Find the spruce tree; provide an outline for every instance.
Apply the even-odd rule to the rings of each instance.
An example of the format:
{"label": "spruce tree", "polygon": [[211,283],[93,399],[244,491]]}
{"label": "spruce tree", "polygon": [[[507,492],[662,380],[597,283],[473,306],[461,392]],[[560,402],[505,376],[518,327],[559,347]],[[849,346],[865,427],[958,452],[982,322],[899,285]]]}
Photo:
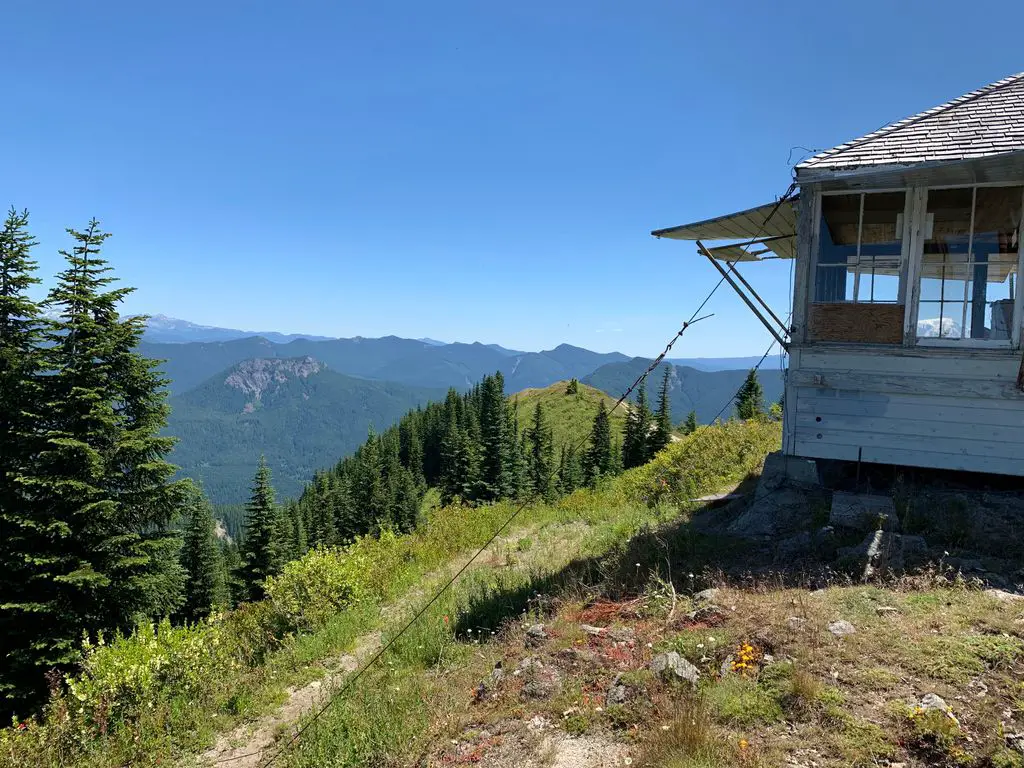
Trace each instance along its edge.
{"label": "spruce tree", "polygon": [[165,460],[175,440],[157,434],[166,425],[166,383],[155,370],[156,363],[137,353],[145,318],[119,318],[118,307],[131,288],[109,288],[114,279],[99,250],[108,236],[94,219],[84,231],[67,230],[74,240],[72,251],[60,251],[68,263],[46,301],[57,316],[46,336],[42,352],[47,373],[42,382],[46,405],[38,426],[43,445],[29,490],[39,513],[34,522],[45,535],[33,556],[36,572],[31,581],[36,610],[26,629],[36,635],[31,651],[39,668],[64,667],[76,659],[83,632],[93,634],[101,629],[127,631],[140,619],[171,614],[183,598],[184,576],[178,561],[180,538],[170,525],[178,512],[185,486],[169,481],[176,469]]}
{"label": "spruce tree", "polygon": [[[552,432],[545,419],[541,402],[538,401],[535,406],[532,422],[526,433],[526,440],[528,448],[528,477],[530,489],[536,496],[546,501],[551,501],[556,495],[556,479],[553,475],[554,471],[553,463],[554,449]],[[563,451],[559,469],[564,468],[565,456]]]}
{"label": "spruce tree", "polygon": [[638,390],[636,400],[627,415],[624,431],[621,458],[623,466],[627,469],[645,464],[652,454],[650,446],[651,436],[652,416],[648,405],[645,386],[642,382]]}
{"label": "spruce tree", "polygon": [[671,367],[666,365],[664,371],[661,386],[659,390],[658,403],[655,419],[655,428],[650,438],[649,445],[649,453],[651,457],[666,447],[671,440],[672,421],[671,416],[671,408],[669,398],[670,387]]}
{"label": "spruce tree", "polygon": [[594,485],[602,477],[611,473],[614,465],[612,446],[610,420],[608,411],[603,400],[599,404],[598,412],[595,417],[590,435],[586,464],[586,479],[589,485]]}
{"label": "spruce tree", "polygon": [[499,372],[491,376],[486,376],[482,382],[480,411],[481,459],[480,485],[482,498],[486,500],[496,500],[507,494],[509,483],[507,460],[508,456],[507,418],[503,388],[503,375]]}
{"label": "spruce tree", "polygon": [[755,418],[764,413],[763,391],[757,375],[756,369],[751,369],[736,396],[737,416],[744,421]]}
{"label": "spruce tree", "polygon": [[11,209],[0,232],[0,532],[0,691],[0,713],[6,711],[5,702],[16,703],[21,692],[38,685],[40,677],[31,643],[40,641],[35,613],[38,609],[34,579],[40,571],[36,559],[45,548],[46,533],[41,516],[42,510],[36,508],[28,490],[32,483],[35,455],[39,448],[35,431],[42,404],[39,390],[41,322],[39,306],[27,296],[28,289],[39,281],[34,275],[36,265],[30,254],[35,242],[28,232],[28,214]]}
{"label": "spruce tree", "polygon": [[211,504],[199,488],[190,484],[185,501],[186,518],[181,556],[181,563],[186,575],[184,602],[180,612],[183,619],[192,622],[202,619],[215,610],[228,604],[229,598],[221,547],[215,534],[215,523]]}
{"label": "spruce tree", "polygon": [[558,473],[558,491],[563,494],[569,494],[584,485],[584,474],[579,455],[574,446],[563,446],[561,450]]}
{"label": "spruce tree", "polygon": [[246,506],[246,514],[240,547],[241,567],[239,574],[245,600],[258,600],[264,597],[263,583],[268,577],[275,575],[279,561],[279,548],[274,536],[277,525],[277,513],[274,490],[271,484],[271,473],[265,459],[261,455],[253,484],[250,499]]}
{"label": "spruce tree", "polygon": [[691,434],[697,430],[698,424],[695,411],[691,410],[688,415],[684,425],[684,430],[685,434]]}

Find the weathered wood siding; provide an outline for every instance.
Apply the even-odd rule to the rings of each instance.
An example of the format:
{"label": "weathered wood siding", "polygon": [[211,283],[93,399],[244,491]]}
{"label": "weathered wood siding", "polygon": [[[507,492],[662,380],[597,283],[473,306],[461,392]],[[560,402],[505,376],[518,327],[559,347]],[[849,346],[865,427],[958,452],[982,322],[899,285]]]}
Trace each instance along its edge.
{"label": "weathered wood siding", "polygon": [[788,454],[812,458],[830,458],[925,467],[986,472],[1024,476],[1024,394],[1015,388],[1021,353],[1008,351],[859,347],[855,345],[800,345],[792,348],[786,387],[785,449]]}

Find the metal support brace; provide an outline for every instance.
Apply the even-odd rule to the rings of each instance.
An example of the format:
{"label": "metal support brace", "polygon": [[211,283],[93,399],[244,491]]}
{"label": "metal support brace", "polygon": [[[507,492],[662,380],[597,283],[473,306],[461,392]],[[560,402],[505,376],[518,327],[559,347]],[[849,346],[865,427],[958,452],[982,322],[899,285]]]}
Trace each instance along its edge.
{"label": "metal support brace", "polygon": [[[730,275],[711,254],[701,241],[697,239],[696,244],[701,254],[705,256],[740,297],[776,340],[782,348],[788,350],[788,344],[771,323],[759,310],[746,294],[737,284]],[[779,321],[780,328],[785,334],[785,326]],[[778,322],[778,318],[772,313],[773,318]],[[757,301],[761,301],[759,296]]]}

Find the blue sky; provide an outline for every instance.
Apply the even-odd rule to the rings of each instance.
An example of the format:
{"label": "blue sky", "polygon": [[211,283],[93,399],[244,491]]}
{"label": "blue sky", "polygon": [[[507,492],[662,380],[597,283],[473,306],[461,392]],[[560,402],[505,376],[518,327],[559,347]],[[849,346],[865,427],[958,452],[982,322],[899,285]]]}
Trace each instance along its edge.
{"label": "blue sky", "polygon": [[[904,2],[821,3],[548,2],[266,2],[88,3],[17,1],[5,8],[0,41],[7,76],[0,203],[30,208],[44,277],[59,269],[64,229],[96,216],[113,235],[106,252],[121,279],[138,288],[124,309],[175,316],[212,325],[345,336],[424,336],[541,350],[562,342],[647,356],[655,355],[717,279],[688,244],[652,239],[649,230],[742,209],[782,194],[790,180],[791,147],[825,148],[1024,68],[1020,35],[1024,6],[1012,3]],[[726,286],[708,307],[716,316],[693,328],[676,349],[677,357],[760,354],[770,337]],[[789,265],[777,262],[749,268],[745,274],[784,313],[789,307]]]}

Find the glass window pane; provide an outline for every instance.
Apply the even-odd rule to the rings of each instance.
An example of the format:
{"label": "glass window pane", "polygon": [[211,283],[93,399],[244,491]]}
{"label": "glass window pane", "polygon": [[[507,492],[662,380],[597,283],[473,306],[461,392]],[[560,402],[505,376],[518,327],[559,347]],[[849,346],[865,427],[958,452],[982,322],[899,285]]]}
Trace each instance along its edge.
{"label": "glass window pane", "polygon": [[1008,341],[1012,336],[1013,297],[1019,250],[1019,234],[1024,188],[1018,187],[988,187],[930,190],[928,194],[926,237],[922,259],[918,337],[968,338]]}
{"label": "glass window pane", "polygon": [[[895,302],[899,300],[899,277],[901,269],[902,232],[897,225],[904,211],[906,192],[862,194],[827,195],[822,198],[822,215],[819,239],[818,268],[815,280],[815,301]],[[873,299],[873,291],[879,295]]]}
{"label": "glass window pane", "polygon": [[828,269],[827,265],[856,265],[860,204],[860,194],[846,195],[827,195],[822,197],[822,212],[819,239],[818,266],[815,283],[815,300],[821,302],[844,300],[852,288],[853,280],[846,267]]}

